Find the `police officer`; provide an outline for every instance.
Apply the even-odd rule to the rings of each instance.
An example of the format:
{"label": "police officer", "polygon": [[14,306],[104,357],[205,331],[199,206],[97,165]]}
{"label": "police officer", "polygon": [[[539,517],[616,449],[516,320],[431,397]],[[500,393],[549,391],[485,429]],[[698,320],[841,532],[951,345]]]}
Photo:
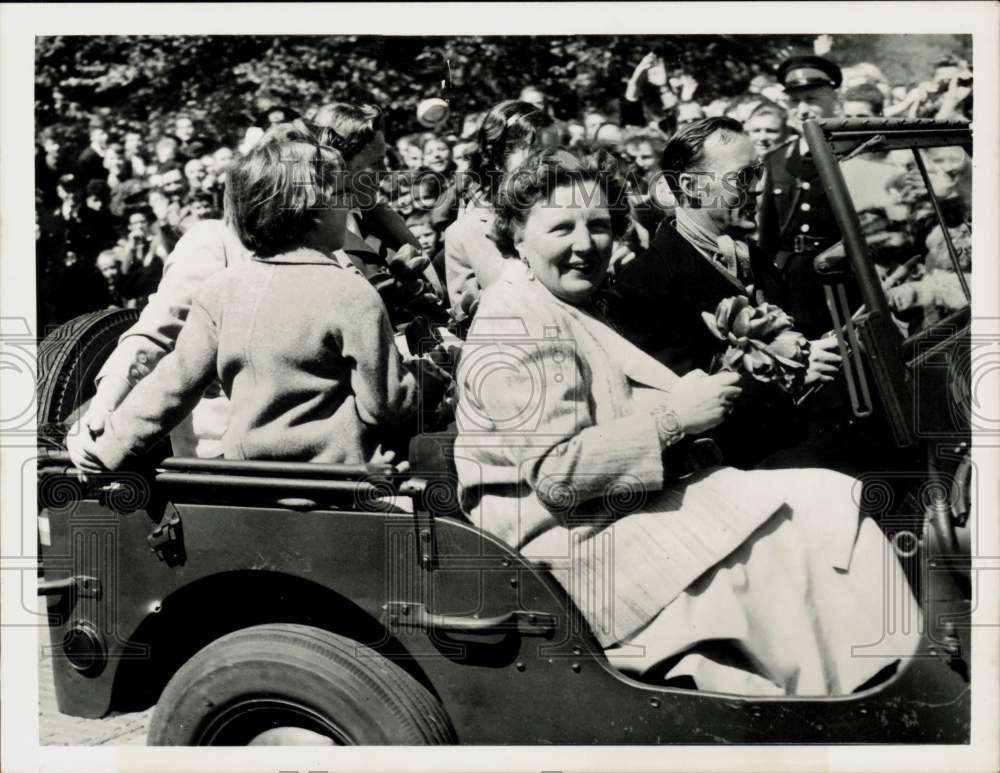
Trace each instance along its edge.
{"label": "police officer", "polygon": [[[760,207],[760,246],[773,257],[787,284],[787,310],[796,320],[796,327],[810,339],[818,338],[831,328],[823,287],[813,269],[813,258],[840,238],[840,233],[804,139],[797,138],[772,151],[765,159],[766,171]],[[806,120],[832,117],[841,115],[841,102],[837,90],[842,82],[841,70],[836,64],[819,56],[797,56],[785,60],[777,70],[778,79],[789,96],[789,121],[799,129]]]}
{"label": "police officer", "polygon": [[[760,206],[761,247],[773,257],[786,282],[784,308],[797,319],[795,327],[813,341],[833,328],[822,284],[813,266],[815,256],[842,238],[804,138],[797,138],[772,150],[765,160],[766,169]],[[878,464],[884,464],[892,444],[891,433],[878,417],[875,422],[854,423],[845,381],[837,379],[800,406],[800,416],[809,440],[789,450],[783,459],[778,454],[768,461],[768,466],[827,466],[856,475]],[[790,122],[800,126],[807,120],[841,116],[842,110],[838,90],[842,81],[841,71],[833,62],[818,56],[796,56],[783,62],[776,73],[789,98]],[[883,187],[888,167],[859,157],[841,166],[843,173],[851,163],[852,195],[877,201],[873,192]],[[856,284],[848,280],[845,287],[849,307],[853,312],[862,304]]]}

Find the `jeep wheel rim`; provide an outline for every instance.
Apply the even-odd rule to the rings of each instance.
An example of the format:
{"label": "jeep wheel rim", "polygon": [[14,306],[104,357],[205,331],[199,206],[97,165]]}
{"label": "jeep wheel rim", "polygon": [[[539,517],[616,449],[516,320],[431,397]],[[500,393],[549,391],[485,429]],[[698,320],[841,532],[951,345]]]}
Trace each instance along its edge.
{"label": "jeep wheel rim", "polygon": [[266,697],[246,699],[230,704],[209,717],[198,738],[197,745],[216,746],[270,745],[274,746],[295,745],[354,745],[354,742],[346,732],[329,718],[312,708],[285,698]]}

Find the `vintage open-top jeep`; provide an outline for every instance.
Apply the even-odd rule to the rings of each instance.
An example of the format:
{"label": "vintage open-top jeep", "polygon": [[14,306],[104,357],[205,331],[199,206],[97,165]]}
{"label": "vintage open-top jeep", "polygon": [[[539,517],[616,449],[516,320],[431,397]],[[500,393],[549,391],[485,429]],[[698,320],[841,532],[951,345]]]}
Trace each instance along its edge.
{"label": "vintage open-top jeep", "polygon": [[[882,420],[902,458],[886,483],[882,523],[925,610],[919,650],[890,678],[862,692],[835,698],[765,698],[715,694],[637,680],[611,667],[579,612],[552,576],[467,521],[457,503],[450,454],[460,453],[439,437],[416,437],[407,475],[387,467],[172,458],[152,452],[144,467],[82,481],[61,449],[61,436],[93,392],[93,375],[137,313],[120,309],[79,318],[47,338],[40,348],[38,492],[41,560],[39,593],[47,598],[58,704],[63,713],[90,718],[156,704],[149,744],[225,745],[297,743],[386,744],[825,742],[961,743],[970,737],[970,596],[967,531],[973,476],[969,453],[969,304],[905,337],[893,316],[859,217],[859,206],[839,160],[859,152],[912,151],[959,278],[962,274],[948,230],[923,155],[932,147],[971,149],[971,131],[958,123],[872,120],[807,123],[805,133],[843,234],[842,244],[817,258],[840,333],[855,421]],[[859,288],[866,307],[857,315],[840,305],[847,282]],[[857,657],[879,648],[879,642],[858,642]]]}

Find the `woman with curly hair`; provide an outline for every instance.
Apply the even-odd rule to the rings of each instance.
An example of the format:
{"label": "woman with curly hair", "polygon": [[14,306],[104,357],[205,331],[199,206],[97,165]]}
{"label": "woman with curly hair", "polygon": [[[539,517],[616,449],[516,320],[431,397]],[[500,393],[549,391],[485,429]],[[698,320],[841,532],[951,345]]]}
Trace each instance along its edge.
{"label": "woman with curly hair", "polygon": [[[887,634],[883,605],[897,605],[918,619],[920,613],[896,559],[873,520],[859,517],[854,478],[824,470],[742,471],[700,462],[690,441],[724,421],[739,391],[737,374],[694,371],[682,377],[637,349],[606,324],[595,301],[608,272],[613,242],[628,220],[620,184],[599,158],[581,158],[563,149],[537,150],[510,174],[495,200],[497,246],[508,258],[501,276],[484,291],[459,364],[456,459],[462,505],[474,523],[552,572],[579,608],[614,666],[649,679],[691,677],[699,689],[742,694],[833,695],[851,693],[913,651],[917,634]],[[860,658],[854,648],[881,644]]]}
{"label": "woman with curly hair", "polygon": [[484,115],[477,134],[478,149],[469,157],[469,203],[456,222],[445,230],[445,262],[449,301],[458,314],[473,307],[481,289],[495,281],[503,266],[503,256],[491,237],[493,218],[492,202],[503,174],[516,166],[531,147],[558,142],[558,134],[550,115],[525,102],[511,100],[496,104]]}

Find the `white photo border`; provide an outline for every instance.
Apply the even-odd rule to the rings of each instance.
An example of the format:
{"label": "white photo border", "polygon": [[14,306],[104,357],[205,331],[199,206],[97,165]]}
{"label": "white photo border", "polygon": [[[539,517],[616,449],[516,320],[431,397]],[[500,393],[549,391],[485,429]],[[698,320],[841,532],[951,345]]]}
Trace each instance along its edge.
{"label": "white photo border", "polygon": [[[0,12],[0,318],[34,320],[33,199],[25,190],[32,175],[34,38],[38,35],[172,34],[265,35],[329,34],[426,35],[677,34],[862,33],[972,34],[973,38],[975,93],[974,218],[973,248],[977,258],[973,292],[974,334],[1000,339],[997,213],[998,201],[998,33],[1000,6],[992,2],[735,3],[550,3],[140,4],[2,4]],[[969,746],[861,746],[459,747],[416,749],[412,747],[203,749],[156,749],[121,747],[39,747],[38,742],[37,660],[42,629],[17,626],[23,599],[34,599],[33,555],[4,560],[0,570],[2,732],[0,739],[4,771],[242,771],[496,771],[835,770],[852,771],[995,770],[998,766],[998,571],[980,572],[973,647],[972,742]],[[0,474],[0,541],[4,547],[20,544],[21,520],[34,513],[35,491],[20,492],[21,465],[34,451],[30,448],[4,448]],[[998,556],[998,481],[985,474],[980,481],[982,492],[979,544]],[[979,470],[1000,469],[1000,453],[994,444],[977,443],[974,457]],[[0,398],[6,404],[32,404],[23,383],[5,383]],[[996,392],[982,409],[997,417]]]}

